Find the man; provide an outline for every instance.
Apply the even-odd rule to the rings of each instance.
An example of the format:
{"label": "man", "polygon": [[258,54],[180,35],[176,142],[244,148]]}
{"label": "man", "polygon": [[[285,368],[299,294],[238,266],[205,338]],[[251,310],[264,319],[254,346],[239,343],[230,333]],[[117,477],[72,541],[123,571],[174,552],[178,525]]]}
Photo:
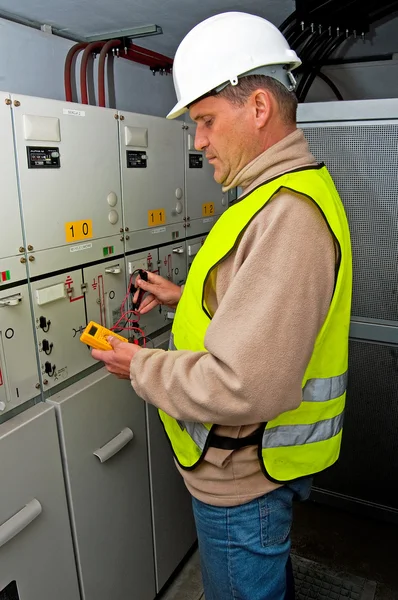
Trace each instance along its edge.
{"label": "man", "polygon": [[282,600],[290,596],[287,586],[293,499],[308,497],[312,475],[336,462],[340,446],[347,375],[347,355],[352,273],[349,233],[345,212],[326,167],[316,164],[301,131],[296,128],[296,102],[292,69],[301,63],[278,30],[264,19],[243,13],[222,13],[199,24],[184,38],[177,51],[174,64],[174,80],[178,102],[168,117],[173,118],[188,110],[197,127],[195,145],[214,167],[214,178],[227,190],[240,185],[244,192],[214,226],[193,263],[184,290],[149,272],[147,283],[138,277],[137,285],[149,293],[139,308],[142,315],[159,303],[177,307],[169,352],[141,348],[112,341],[114,352],[93,351],[93,357],[103,361],[111,373],[130,379],[135,390],[143,399],[157,406],[178,465],[193,499],[206,600]]}

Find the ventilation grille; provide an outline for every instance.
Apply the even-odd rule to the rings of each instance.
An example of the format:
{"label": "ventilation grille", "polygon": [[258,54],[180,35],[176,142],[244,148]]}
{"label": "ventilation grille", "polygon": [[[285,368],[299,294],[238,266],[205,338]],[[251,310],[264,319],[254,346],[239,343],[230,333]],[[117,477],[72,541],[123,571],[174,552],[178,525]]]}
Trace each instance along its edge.
{"label": "ventilation grille", "polygon": [[353,252],[354,281],[352,315],[361,317],[391,320],[398,320],[398,124],[384,125],[326,126],[303,129],[313,154],[319,162],[324,162],[330,171],[345,207],[350,225]]}

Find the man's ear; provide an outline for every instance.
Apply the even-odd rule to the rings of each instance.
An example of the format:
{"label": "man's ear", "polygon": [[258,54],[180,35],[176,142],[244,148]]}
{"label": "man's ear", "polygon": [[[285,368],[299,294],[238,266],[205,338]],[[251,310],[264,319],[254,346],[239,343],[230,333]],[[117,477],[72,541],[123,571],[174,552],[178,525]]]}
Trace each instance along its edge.
{"label": "man's ear", "polygon": [[253,102],[253,107],[255,111],[256,124],[259,129],[263,128],[269,121],[271,117],[273,110],[273,104],[271,95],[267,90],[259,89],[253,92],[252,98]]}

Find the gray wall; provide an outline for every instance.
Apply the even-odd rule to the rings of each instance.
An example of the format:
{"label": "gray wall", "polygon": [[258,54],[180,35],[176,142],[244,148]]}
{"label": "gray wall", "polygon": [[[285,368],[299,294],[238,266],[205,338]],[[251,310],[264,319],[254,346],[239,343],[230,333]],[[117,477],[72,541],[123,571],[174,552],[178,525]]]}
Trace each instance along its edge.
{"label": "gray wall", "polygon": [[[67,52],[74,42],[46,33],[0,19],[0,91],[64,100],[64,63]],[[115,101],[111,105],[117,109],[161,116],[165,116],[175,103],[175,95],[171,76],[154,76],[148,68],[124,59],[114,59],[114,77]],[[94,70],[97,70],[98,58],[94,63]],[[76,72],[79,80],[79,63]]]}

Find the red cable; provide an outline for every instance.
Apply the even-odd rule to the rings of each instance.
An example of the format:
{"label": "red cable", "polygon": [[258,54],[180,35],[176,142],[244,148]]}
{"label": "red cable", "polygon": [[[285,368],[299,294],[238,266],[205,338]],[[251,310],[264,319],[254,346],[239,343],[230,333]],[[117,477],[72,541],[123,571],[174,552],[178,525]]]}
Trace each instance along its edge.
{"label": "red cable", "polygon": [[72,88],[71,75],[73,59],[76,53],[80,52],[82,49],[87,47],[88,43],[78,43],[71,47],[67,55],[65,60],[64,75],[64,79],[65,95],[66,101],[73,102],[73,97]]}
{"label": "red cable", "polygon": [[102,49],[106,42],[92,42],[87,45],[84,51],[81,63],[80,74],[81,98],[82,104],[88,104],[87,77],[87,68],[89,59],[91,55],[94,50]]}
{"label": "red cable", "polygon": [[111,40],[107,41],[101,50],[99,58],[98,75],[98,104],[101,108],[106,106],[105,79],[105,63],[106,57],[109,51],[114,48],[121,46],[122,42],[119,40]]}

